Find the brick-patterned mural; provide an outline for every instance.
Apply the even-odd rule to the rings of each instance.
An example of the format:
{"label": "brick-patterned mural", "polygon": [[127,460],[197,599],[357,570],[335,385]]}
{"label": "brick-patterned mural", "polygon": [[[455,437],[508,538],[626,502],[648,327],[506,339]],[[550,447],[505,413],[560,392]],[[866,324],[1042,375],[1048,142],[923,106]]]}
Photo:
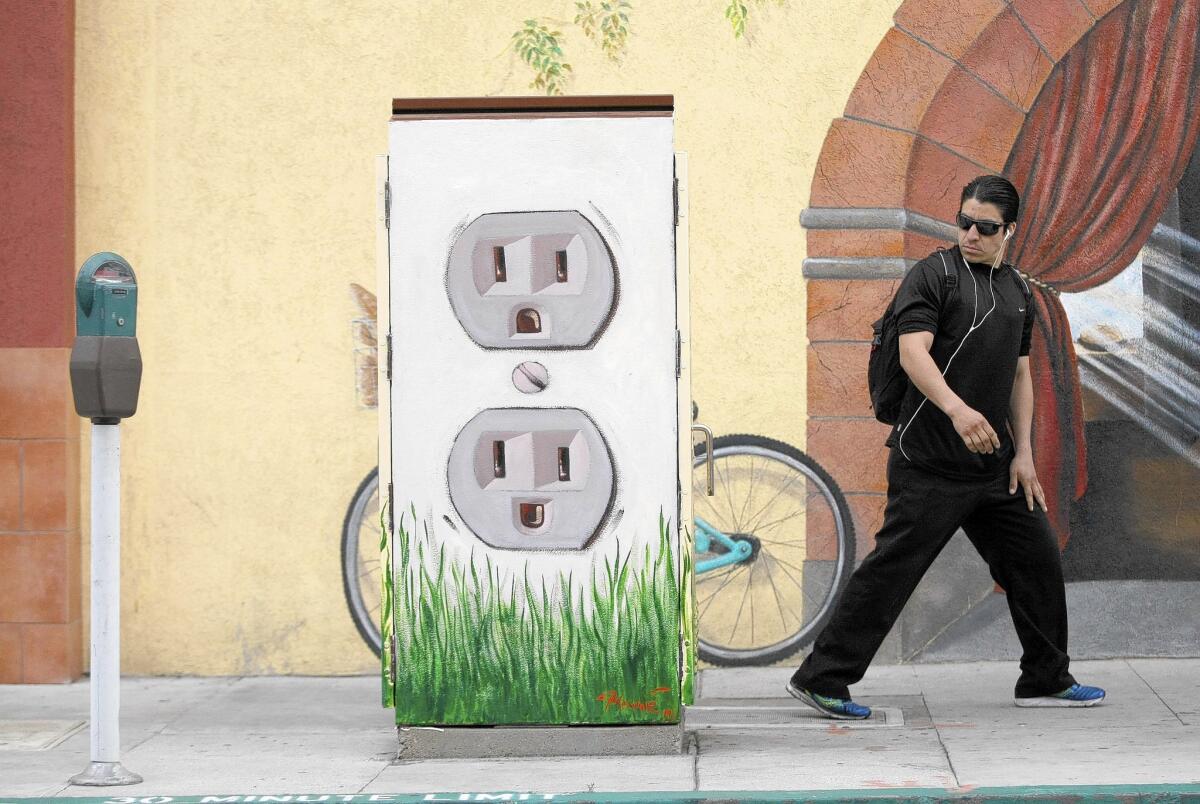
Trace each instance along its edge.
{"label": "brick-patterned mural", "polygon": [[0,683],[71,681],[82,673],[81,568],[79,510],[79,420],[74,411],[68,379],[70,345],[73,336],[71,295],[74,255],[74,160],[73,111],[74,3],[68,0],[6,8],[0,28],[0,168],[3,177],[0,210],[4,231],[0,270],[6,279],[0,297]]}
{"label": "brick-patterned mural", "polygon": [[[872,418],[865,380],[871,325],[908,268],[939,246],[952,244],[960,188],[983,172],[1009,175],[1023,195],[1022,217],[1009,255],[1034,284],[1039,321],[1035,336],[1035,451],[1040,475],[1051,496],[1051,520],[1063,549],[1068,582],[1184,582],[1134,594],[1138,606],[1156,595],[1196,597],[1200,579],[1200,511],[1191,492],[1200,476],[1200,430],[1193,379],[1200,360],[1200,172],[1195,111],[1200,89],[1197,0],[1013,0],[906,0],[826,137],[802,220],[807,232],[809,450],[848,492],[863,557],[883,519],[887,427]],[[900,659],[917,657],[991,596],[986,573],[974,579],[975,589],[928,592],[952,602],[893,654]],[[948,571],[926,581],[949,588],[962,582],[962,572]],[[1181,642],[1200,650],[1195,624]],[[1080,595],[1106,593],[1080,586]]]}

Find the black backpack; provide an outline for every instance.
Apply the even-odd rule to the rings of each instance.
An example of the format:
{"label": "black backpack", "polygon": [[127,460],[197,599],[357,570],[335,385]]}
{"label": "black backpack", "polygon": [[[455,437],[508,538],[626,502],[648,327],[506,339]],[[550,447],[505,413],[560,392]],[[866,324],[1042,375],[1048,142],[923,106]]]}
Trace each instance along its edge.
{"label": "black backpack", "polygon": [[[898,328],[895,313],[895,295],[882,316],[872,325],[873,331],[868,367],[868,387],[875,418],[882,423],[894,425],[898,422],[903,401],[911,382],[900,364]],[[958,278],[958,259],[952,258],[955,267],[954,272],[950,271],[944,256],[948,250],[941,249],[937,252],[942,258],[944,274],[941,289],[940,305],[943,311],[949,289],[956,286]],[[1014,274],[1018,277],[1027,305],[1031,299],[1031,292],[1023,276],[1013,268]]]}
{"label": "black backpack", "polygon": [[[882,423],[894,425],[898,422],[903,401],[911,382],[900,364],[899,337],[895,309],[895,294],[881,318],[872,324],[873,334],[867,374],[869,394],[875,418]],[[957,284],[958,274],[958,260],[953,258],[955,269],[952,274],[943,256],[944,277],[941,285],[942,293],[940,301],[943,307],[949,290]]]}

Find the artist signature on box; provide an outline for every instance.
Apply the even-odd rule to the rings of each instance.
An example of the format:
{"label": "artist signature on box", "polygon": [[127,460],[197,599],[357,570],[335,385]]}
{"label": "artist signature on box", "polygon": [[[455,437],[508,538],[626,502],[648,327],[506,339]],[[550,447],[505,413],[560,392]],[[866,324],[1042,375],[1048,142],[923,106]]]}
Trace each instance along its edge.
{"label": "artist signature on box", "polygon": [[649,691],[647,698],[640,700],[632,700],[625,697],[615,690],[602,691],[595,699],[603,705],[606,712],[612,709],[638,711],[652,716],[657,715],[663,720],[675,720],[676,711],[672,708],[660,708],[659,703],[654,697],[672,692],[671,688],[659,686]]}

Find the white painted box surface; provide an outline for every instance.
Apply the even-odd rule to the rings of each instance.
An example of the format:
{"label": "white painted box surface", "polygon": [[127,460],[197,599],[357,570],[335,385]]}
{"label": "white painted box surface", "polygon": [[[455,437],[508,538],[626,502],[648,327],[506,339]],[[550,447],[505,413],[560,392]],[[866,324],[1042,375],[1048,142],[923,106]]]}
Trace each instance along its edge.
{"label": "white painted box surface", "polygon": [[[380,289],[390,327],[391,373],[384,435],[390,456],[391,527],[387,549],[393,595],[383,624],[393,669],[385,681],[400,724],[677,722],[681,692],[679,652],[681,560],[679,535],[681,440],[675,226],[676,210],[672,117],[664,108],[488,112],[467,108],[394,117],[389,133],[388,287]],[[467,675],[472,694],[460,701],[453,675]]]}

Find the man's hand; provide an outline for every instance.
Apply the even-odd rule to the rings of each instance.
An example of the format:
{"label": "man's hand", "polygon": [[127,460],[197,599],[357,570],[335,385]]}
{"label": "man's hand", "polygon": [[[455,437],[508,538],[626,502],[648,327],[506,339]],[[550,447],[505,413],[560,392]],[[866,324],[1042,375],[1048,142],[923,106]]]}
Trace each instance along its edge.
{"label": "man's hand", "polygon": [[1034,463],[1031,455],[1027,453],[1018,453],[1010,465],[1010,473],[1009,494],[1015,494],[1019,484],[1024,490],[1029,512],[1034,510],[1035,501],[1044,512],[1049,512],[1045,499],[1044,493],[1037,478]]}
{"label": "man's hand", "polygon": [[985,453],[990,454],[1000,447],[1000,440],[984,415],[962,403],[947,412],[953,426],[964,442],[968,450],[974,453]]}

